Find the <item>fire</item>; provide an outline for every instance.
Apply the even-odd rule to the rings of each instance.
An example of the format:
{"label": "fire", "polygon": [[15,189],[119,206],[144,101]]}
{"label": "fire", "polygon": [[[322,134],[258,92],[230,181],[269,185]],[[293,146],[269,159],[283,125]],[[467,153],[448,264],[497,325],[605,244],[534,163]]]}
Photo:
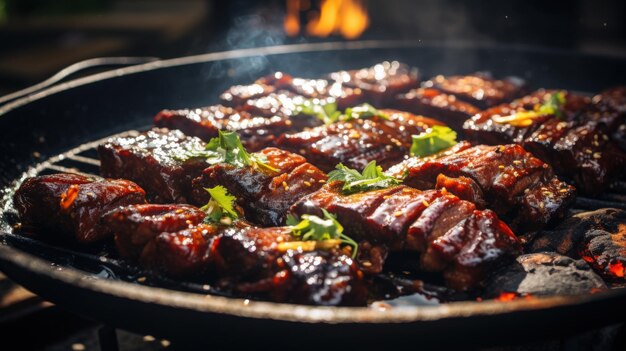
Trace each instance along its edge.
{"label": "fire", "polygon": [[[369,24],[369,19],[366,8],[361,0],[321,0],[320,10],[318,15],[312,11],[307,13],[308,21],[306,24],[306,30],[307,34],[320,37],[326,37],[332,34],[339,34],[348,39],[354,39],[360,36]],[[300,20],[300,11],[309,11],[310,5],[309,1],[293,0],[287,0],[287,11],[284,23],[285,32],[290,36],[295,36],[299,34],[301,30]]]}
{"label": "fire", "polygon": [[514,301],[512,300],[521,299],[532,299],[535,297],[531,294],[521,294],[514,292],[502,292],[499,296],[495,298],[496,301],[505,302]]}
{"label": "fire", "polygon": [[621,261],[616,261],[618,262],[610,263],[608,267],[610,269],[609,270],[613,276],[622,278],[625,274],[624,267]]}

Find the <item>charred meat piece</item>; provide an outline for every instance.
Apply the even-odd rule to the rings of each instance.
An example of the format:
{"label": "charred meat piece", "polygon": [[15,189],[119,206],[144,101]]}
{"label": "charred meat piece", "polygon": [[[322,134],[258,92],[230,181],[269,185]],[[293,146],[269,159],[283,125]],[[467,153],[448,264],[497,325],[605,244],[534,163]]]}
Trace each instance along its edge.
{"label": "charred meat piece", "polygon": [[[279,90],[274,93],[255,99],[246,100],[238,109],[254,116],[260,116],[270,118],[277,116],[290,121],[294,130],[301,130],[307,127],[314,127],[322,123],[317,117],[304,114],[299,111],[299,106],[303,105],[309,98],[304,97],[285,90]],[[321,104],[332,102],[332,99],[323,99],[317,101]]]}
{"label": "charred meat piece", "polygon": [[423,87],[428,88],[433,88],[447,94],[453,95],[460,100],[467,102],[481,109],[485,109],[498,104],[512,100],[521,95],[524,87],[524,83],[521,79],[512,77],[501,80],[494,79],[489,73],[479,72],[474,74],[462,76],[451,76],[447,77],[439,75],[423,83]]}
{"label": "charred meat piece", "polygon": [[[555,118],[555,116],[550,114],[534,116],[535,117],[512,122],[497,122],[499,118],[511,116],[518,112],[522,112],[533,111],[536,107],[541,105],[555,93],[555,90],[543,90],[543,89],[509,103],[503,104],[486,109],[465,122],[463,127],[465,134],[469,140],[491,145],[514,143],[523,143],[526,137],[530,135],[544,122]],[[589,98],[566,91],[560,91],[564,96],[565,102],[561,107],[560,111],[563,116],[563,121],[571,121],[584,108],[589,104]]]}
{"label": "charred meat piece", "polygon": [[396,96],[393,106],[400,110],[431,117],[442,121],[456,131],[461,131],[465,121],[471,117],[479,113],[480,109],[469,103],[459,99],[454,95],[444,93],[439,90],[431,88],[418,88]]}
{"label": "charred meat piece", "polygon": [[586,261],[602,276],[611,280],[617,280],[624,281],[624,265],[626,265],[626,211],[612,208],[607,208],[594,211],[578,213],[563,222],[553,230],[540,232],[530,244],[528,248],[529,252],[555,251],[561,254],[576,258],[581,257]]}
{"label": "charred meat piece", "polygon": [[310,251],[290,250],[282,250],[279,245],[292,240],[287,227],[279,228],[256,228],[230,229],[214,240],[211,246],[211,257],[221,278],[220,285],[237,293],[264,295],[277,302],[287,302],[320,305],[365,305],[367,294],[362,273],[351,258],[336,250],[325,251],[319,250]]}
{"label": "charred meat piece", "polygon": [[196,205],[205,204],[209,198],[204,188],[210,188],[221,184],[233,195],[237,198],[237,204],[244,209],[245,217],[252,222],[265,226],[274,226],[283,224],[287,210],[296,201],[305,195],[313,192],[320,188],[327,178],[326,174],[310,164],[301,156],[275,148],[266,148],[257,153],[267,159],[267,164],[277,171],[262,169],[255,167],[244,167],[240,168],[229,164],[219,164],[206,168],[198,178],[193,181],[193,198]]}
{"label": "charred meat piece", "polygon": [[255,83],[250,85],[237,85],[233,86],[220,95],[220,100],[223,105],[231,107],[237,107],[243,105],[247,100],[254,99],[271,94],[276,90],[273,86],[261,83]]}
{"label": "charred meat piece", "polygon": [[[521,145],[540,159],[552,165],[556,173],[573,180],[583,194],[596,194],[602,191],[612,179],[616,178],[626,162],[626,156],[609,137],[606,124],[602,120],[601,114],[591,111],[588,98],[565,92],[565,102],[560,108],[560,118],[552,114],[541,115],[534,107],[546,102],[555,91],[543,91],[543,90],[509,104],[496,107],[482,112],[466,122],[464,129],[469,139],[489,144],[514,142]],[[517,114],[521,119],[503,121],[502,117],[509,116],[513,117]],[[532,116],[528,117],[529,110]]]}
{"label": "charred meat piece", "polygon": [[288,131],[296,131],[290,119],[278,116],[266,117],[254,117],[248,113],[220,105],[216,105],[197,109],[173,110],[163,110],[154,117],[154,124],[158,127],[180,130],[188,136],[195,136],[207,142],[212,138],[217,137],[220,130],[237,132],[247,150],[256,151],[271,145],[278,135]]}
{"label": "charred meat piece", "polygon": [[536,230],[550,222],[563,216],[574,199],[575,191],[573,187],[557,179],[549,166],[518,145],[507,145],[493,146],[479,145],[456,152],[428,158],[412,157],[389,169],[388,174],[404,179],[405,184],[420,189],[444,188],[462,198],[474,202],[480,206],[494,209],[499,215],[510,219],[510,223],[523,230]]}
{"label": "charred meat piece", "polygon": [[338,122],[318,127],[295,134],[285,134],[278,139],[276,143],[278,147],[301,154],[310,162],[324,171],[331,171],[338,163],[342,163],[348,167],[362,170],[371,160],[376,160],[378,164],[385,168],[399,162],[409,152],[412,142],[412,135],[420,134],[433,125],[442,125],[438,121],[404,112],[392,110],[381,110],[388,118],[379,117],[377,116],[370,119],[357,119],[345,122]]}
{"label": "charred meat piece", "polygon": [[626,87],[622,86],[604,90],[593,98],[590,110],[589,117],[594,120],[605,125],[612,139],[622,150],[626,151]]}
{"label": "charred meat piece", "polygon": [[110,180],[73,174],[53,174],[26,179],[15,193],[13,200],[23,226],[29,229],[33,229],[38,233],[43,233],[49,231],[75,238],[80,243],[87,244],[106,239],[112,236],[112,230],[101,220],[103,215],[119,206],[145,203],[145,192],[134,183],[126,180]]}
{"label": "charred meat piece", "polygon": [[594,195],[602,192],[609,182],[621,175],[623,169],[626,164],[626,154],[619,149],[609,138],[600,124],[594,121],[588,121],[580,123],[565,122],[552,119],[544,123],[528,137],[523,142],[524,146],[531,152],[538,157],[552,165],[557,173],[573,180],[582,193]]}
{"label": "charred meat piece", "polygon": [[197,138],[185,136],[182,132],[176,130],[172,131],[165,129],[154,129],[134,136],[113,138],[98,147],[101,164],[100,171],[104,177],[130,179],[143,187],[146,191],[150,200],[157,203],[188,203],[192,179],[200,175],[208,165],[203,159],[193,158],[183,161],[179,158],[188,150],[205,148],[204,142]]}
{"label": "charred meat piece", "polygon": [[293,206],[291,211],[296,214],[318,214],[324,209],[337,216],[338,222],[351,224],[346,228],[348,235],[359,241],[367,241],[375,245],[385,245],[393,251],[416,251],[422,253],[420,260],[420,268],[427,271],[444,272],[444,277],[449,286],[462,290],[477,286],[491,268],[520,252],[520,244],[509,228],[490,211],[477,211],[474,204],[463,200],[445,191],[431,190],[423,191],[403,186],[344,195],[339,192],[341,186],[334,182],[305,197]]}
{"label": "charred meat piece", "polygon": [[344,110],[345,108],[357,105],[367,101],[361,89],[355,89],[345,86],[339,82],[336,82],[323,79],[313,79],[295,78],[287,74],[281,72],[277,72],[272,75],[260,79],[256,82],[273,86],[278,90],[285,91],[289,91],[297,95],[310,99],[316,99],[336,103],[339,109]]}
{"label": "charred meat piece", "polygon": [[518,240],[506,224],[498,219],[495,213],[489,210],[483,211],[474,211],[471,216],[458,223],[444,234],[433,242],[432,249],[446,261],[452,262],[444,271],[444,277],[450,287],[461,290],[469,286],[475,286],[486,278],[490,271],[485,268],[507,256],[511,257],[521,253]]}
{"label": "charred meat piece", "polygon": [[153,204],[142,204],[138,205],[131,205],[117,208],[104,216],[104,221],[111,229],[114,232],[116,247],[121,257],[134,259],[138,258],[147,243],[163,232],[174,232],[194,226],[202,222],[205,216],[204,212],[190,205],[172,204],[163,205]]}
{"label": "charred meat piece", "polygon": [[586,294],[607,289],[606,285],[599,276],[595,274],[583,260],[577,260],[551,252],[543,252],[521,255],[513,263],[495,272],[488,281],[485,291],[486,297],[497,298],[513,298],[521,296],[546,296]]}
{"label": "charred meat piece", "polygon": [[170,232],[162,232],[147,242],[139,257],[139,261],[141,265],[152,270],[174,277],[205,277],[212,274],[213,268],[209,255],[210,251],[210,246],[214,237],[218,235],[221,227],[212,225],[200,224],[188,228]]}
{"label": "charred meat piece", "polygon": [[407,91],[413,88],[417,88],[419,83],[419,78],[418,71],[396,61],[389,62],[385,61],[368,68],[358,70],[340,71],[329,74],[329,79],[340,83],[344,86],[362,91],[366,101],[377,107],[381,107],[392,101],[397,94]]}

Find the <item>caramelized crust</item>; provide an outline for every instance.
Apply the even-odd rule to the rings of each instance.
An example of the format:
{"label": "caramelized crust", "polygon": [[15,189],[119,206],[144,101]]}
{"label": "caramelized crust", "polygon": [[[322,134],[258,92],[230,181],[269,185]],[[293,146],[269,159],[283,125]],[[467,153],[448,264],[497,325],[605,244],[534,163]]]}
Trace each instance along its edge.
{"label": "caramelized crust", "polygon": [[126,180],[110,180],[73,174],[53,174],[26,179],[15,193],[13,200],[23,226],[42,234],[62,235],[73,238],[84,245],[110,238],[112,234],[112,229],[102,222],[102,216],[111,210],[119,206],[145,203],[145,192],[134,183]]}

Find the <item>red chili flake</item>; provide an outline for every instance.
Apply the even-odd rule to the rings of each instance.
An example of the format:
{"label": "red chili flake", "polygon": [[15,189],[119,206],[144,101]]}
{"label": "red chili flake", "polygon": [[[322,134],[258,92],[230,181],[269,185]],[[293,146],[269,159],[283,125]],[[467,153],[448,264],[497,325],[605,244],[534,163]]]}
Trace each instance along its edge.
{"label": "red chili flake", "polygon": [[60,206],[62,210],[67,210],[72,204],[75,200],[79,192],[79,188],[78,185],[74,184],[67,189],[67,191],[62,194],[61,195]]}

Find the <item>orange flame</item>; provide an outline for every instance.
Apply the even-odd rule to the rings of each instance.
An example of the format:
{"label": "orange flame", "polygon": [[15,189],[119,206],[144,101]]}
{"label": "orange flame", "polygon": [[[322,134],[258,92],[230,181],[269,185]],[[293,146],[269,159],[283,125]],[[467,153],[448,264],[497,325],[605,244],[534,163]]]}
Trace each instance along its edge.
{"label": "orange flame", "polygon": [[618,261],[609,264],[609,270],[613,276],[622,278],[625,274],[624,266],[623,266],[622,262]]}
{"label": "orange flame", "polygon": [[[369,24],[369,18],[362,0],[322,0],[319,15],[309,19],[306,25],[306,30],[307,34],[320,37],[326,37],[332,34],[339,34],[348,39],[354,39],[360,36]],[[287,12],[284,23],[285,32],[290,36],[294,36],[300,34],[300,25],[299,16],[301,10],[308,10],[310,4],[306,1],[294,0],[287,0]]]}

